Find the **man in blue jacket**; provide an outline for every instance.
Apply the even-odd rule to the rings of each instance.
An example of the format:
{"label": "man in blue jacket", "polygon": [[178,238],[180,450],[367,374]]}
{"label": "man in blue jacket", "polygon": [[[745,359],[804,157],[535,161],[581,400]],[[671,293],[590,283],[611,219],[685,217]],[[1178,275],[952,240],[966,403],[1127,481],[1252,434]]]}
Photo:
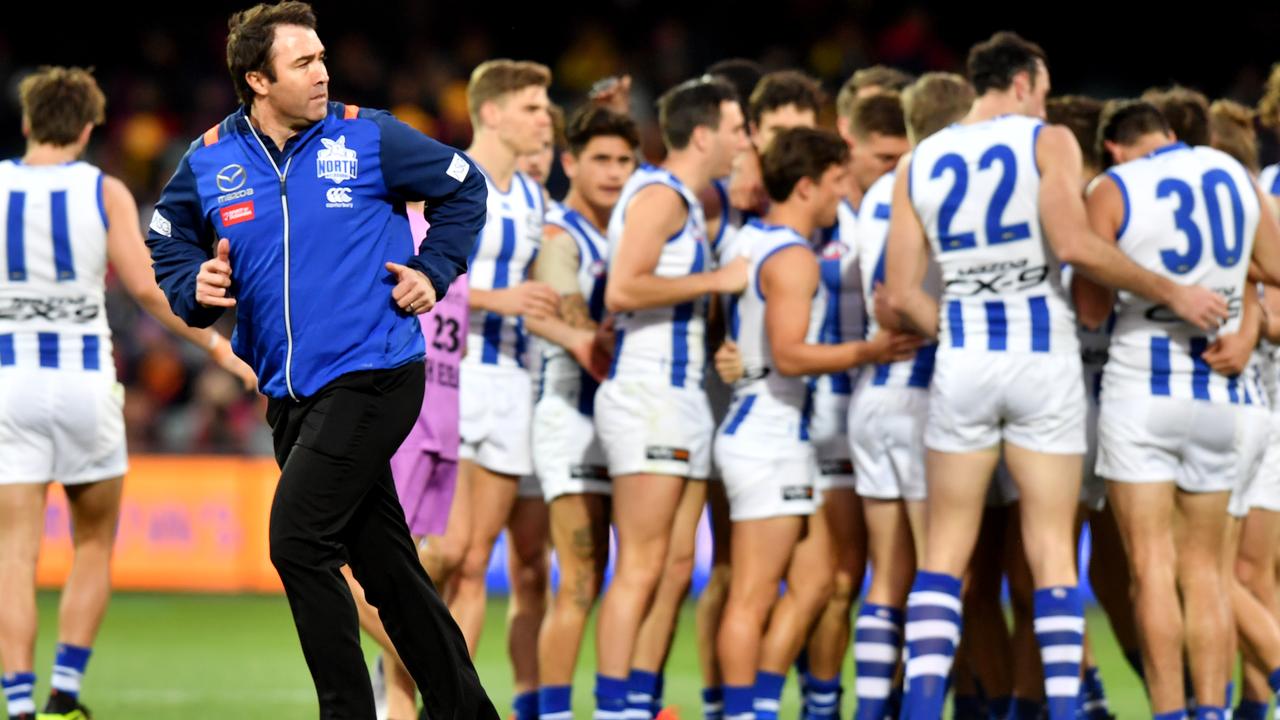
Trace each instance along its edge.
{"label": "man in blue jacket", "polygon": [[[428,312],[466,265],[469,251],[486,217],[484,178],[464,155],[424,136],[386,114],[328,101],[324,52],[310,5],[293,1],[255,7],[232,16],[227,46],[228,67],[243,107],[194,141],[156,206],[148,237],[157,278],[176,314],[192,326],[208,327],[229,307],[238,315],[233,347],[255,370],[265,394],[281,476],[270,516],[270,553],[284,585],[324,718],[374,718],[374,703],[362,655],[353,600],[338,568],[347,563],[380,615],[405,665],[424,694],[426,712],[432,720],[497,718],[469,658],[463,637],[418,561],[393,484],[388,461],[415,422],[424,393],[424,340],[415,314]],[[431,235],[415,256],[404,203],[425,200]]]}

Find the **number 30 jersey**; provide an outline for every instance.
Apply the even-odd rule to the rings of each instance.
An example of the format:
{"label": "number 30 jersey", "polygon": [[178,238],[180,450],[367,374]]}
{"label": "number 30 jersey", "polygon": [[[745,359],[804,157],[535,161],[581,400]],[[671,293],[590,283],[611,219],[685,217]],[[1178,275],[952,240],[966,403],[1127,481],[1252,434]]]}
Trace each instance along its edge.
{"label": "number 30 jersey", "polygon": [[[1216,290],[1229,301],[1230,319],[1218,332],[1231,333],[1239,329],[1246,277],[1260,215],[1260,206],[1252,179],[1242,165],[1226,154],[1211,148],[1172,143],[1142,158],[1114,167],[1106,174],[1118,185],[1125,202],[1125,216],[1118,233],[1118,246],[1140,266],[1184,285],[1198,285]],[[1177,317],[1167,308],[1128,293],[1121,293],[1110,352],[1103,379],[1103,395],[1131,393],[1242,404],[1246,395],[1239,378],[1214,374],[1201,355],[1215,339]]]}
{"label": "number 30 jersey", "polygon": [[954,124],[922,141],[912,153],[909,171],[909,196],[929,239],[944,282],[940,306],[939,348],[944,351],[957,350],[1024,353],[1078,353],[1075,315],[1061,283],[1060,266],[1041,228],[1039,214],[1040,177],[1034,149],[1043,121],[1026,116],[1008,115],[975,124]]}

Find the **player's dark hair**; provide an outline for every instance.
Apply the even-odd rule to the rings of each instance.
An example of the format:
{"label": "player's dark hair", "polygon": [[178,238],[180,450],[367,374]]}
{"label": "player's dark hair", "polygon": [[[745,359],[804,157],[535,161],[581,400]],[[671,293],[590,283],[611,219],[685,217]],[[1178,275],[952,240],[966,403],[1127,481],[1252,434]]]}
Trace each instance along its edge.
{"label": "player's dark hair", "polygon": [[906,137],[907,133],[901,97],[896,93],[884,92],[867,96],[857,101],[854,106],[849,121],[849,130],[855,138],[868,139],[872,133],[892,137]]}
{"label": "player's dark hair", "polygon": [[781,130],[773,139],[760,159],[764,185],[769,196],[774,202],[783,202],[790,196],[801,179],[806,177],[817,183],[826,171],[833,166],[844,165],[849,159],[849,149],[847,143],[835,133],[826,129],[798,127]]}
{"label": "player's dark hair", "polygon": [[1209,118],[1209,102],[1205,94],[1183,86],[1175,85],[1164,89],[1152,88],[1143,93],[1141,99],[1157,107],[1167,120],[1170,127],[1179,140],[1193,146],[1209,145],[1210,141]]}
{"label": "player's dark hair", "polygon": [[764,113],[773,111],[792,104],[799,109],[807,109],[812,111],[816,117],[820,109],[821,90],[817,81],[802,72],[790,70],[771,72],[763,76],[750,95],[748,110],[748,115],[752,122],[758,126]]}
{"label": "player's dark hair", "polygon": [[1132,145],[1145,135],[1153,133],[1167,133],[1172,130],[1166,118],[1156,106],[1143,100],[1114,100],[1106,103],[1100,116],[1096,147],[1096,151],[1104,158],[1109,157],[1104,143],[1109,142],[1121,145]]}
{"label": "player's dark hair", "polygon": [[742,58],[730,58],[716,62],[707,68],[706,73],[723,78],[735,88],[740,106],[744,108],[748,106],[750,96],[765,73],[761,64],[753,60]]}
{"label": "player's dark hair", "polygon": [[1047,56],[1039,45],[1026,40],[1014,32],[1002,31],[994,34],[991,38],[972,47],[967,58],[967,69],[969,80],[978,96],[983,96],[986,92],[1007,90],[1012,84],[1015,76],[1021,72],[1027,72],[1034,87],[1037,70],[1037,61],[1047,64]]}
{"label": "player's dark hair", "polygon": [[718,128],[721,120],[721,105],[725,102],[738,102],[738,97],[733,85],[717,76],[705,75],[684,82],[667,91],[658,99],[659,122],[665,144],[671,150],[681,150],[687,147],[697,127]]}
{"label": "player's dark hair", "polygon": [[1073,133],[1083,153],[1085,163],[1092,168],[1102,168],[1102,155],[1097,141],[1099,124],[1104,102],[1094,98],[1080,95],[1068,95],[1049,99],[1046,105],[1046,118],[1049,123],[1064,125]]}
{"label": "player's dark hair", "polygon": [[586,104],[576,110],[568,119],[566,129],[566,139],[569,152],[575,156],[579,155],[591,140],[597,137],[620,137],[634,150],[639,146],[640,142],[637,126],[631,117],[593,104]]}

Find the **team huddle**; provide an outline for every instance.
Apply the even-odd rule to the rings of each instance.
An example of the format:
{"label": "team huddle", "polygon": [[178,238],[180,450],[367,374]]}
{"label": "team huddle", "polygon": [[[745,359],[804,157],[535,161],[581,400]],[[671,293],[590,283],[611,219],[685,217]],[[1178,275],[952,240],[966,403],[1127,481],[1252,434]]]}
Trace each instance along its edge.
{"label": "team huddle", "polygon": [[[533,61],[489,60],[472,73],[467,98],[475,135],[465,156],[423,141],[388,115],[328,102],[321,131],[353,136],[323,140],[314,163],[327,208],[351,208],[364,123],[381,133],[375,166],[425,258],[436,226],[456,233],[464,219],[431,208],[477,172],[487,188],[487,211],[461,280],[427,278],[443,293],[402,292],[414,269],[388,261],[400,314],[418,314],[426,349],[422,410],[389,468],[419,558],[474,657],[484,621],[487,566],[505,529],[512,594],[507,627],[516,720],[571,720],[572,685],[590,613],[597,606],[595,719],[650,720],[663,714],[663,672],[692,575],[696,528],[707,510],[715,542],[711,578],[697,601],[696,631],[705,720],[775,720],[788,671],[797,669],[806,719],[942,718],[950,694],[953,718],[1111,718],[1086,626],[1076,561],[1083,524],[1091,528],[1091,584],[1157,718],[1263,718],[1280,685],[1280,600],[1274,587],[1280,527],[1280,166],[1259,169],[1253,110],[1177,87],[1109,103],[1077,96],[1050,99],[1049,61],[1037,45],[1004,31],[970,49],[967,76],[865,68],[839,89],[835,130],[818,127],[825,106],[818,82],[797,71],[764,72],[752,61],[725,60],[663,94],[656,104],[666,159],[643,165],[626,77],[601,82],[567,118],[548,101],[551,71]],[[151,278],[131,195],[78,157],[101,116],[102,95],[86,72],[50,69],[23,86],[27,161],[0,164],[0,190],[8,194],[0,291],[0,443],[13,518],[37,516],[48,479],[67,485],[82,550],[105,570],[125,466],[122,426],[99,423],[70,455],[38,438],[37,396],[97,397],[118,418],[105,315],[75,316],[69,293],[99,312],[107,258],[151,313],[278,402],[290,432],[306,434],[309,387],[295,387],[287,268],[283,288],[288,353],[270,378],[238,361],[217,334],[183,322],[233,305],[231,273],[276,272],[223,240],[198,252],[178,319]],[[219,133],[253,138],[272,159],[254,120],[235,115],[193,143],[146,231],[166,293],[174,249],[210,210],[184,197],[208,195],[224,230],[255,218],[234,174]],[[342,570],[363,628],[385,648],[375,673],[384,718],[417,718],[423,648],[406,655],[404,624],[380,603],[411,609],[369,565]],[[65,591],[90,611],[64,613],[47,717],[88,718],[77,696],[109,591],[108,575],[81,570]],[[34,574],[8,559],[0,653],[9,717],[33,717]],[[46,106],[72,85],[92,100],[78,125],[49,126]],[[307,561],[276,554],[287,591],[322,589]],[[319,689],[323,623],[293,607]],[[4,537],[34,569],[40,529],[10,522]],[[1280,65],[1259,110],[1262,123],[1280,127]],[[543,187],[558,159],[570,186],[558,203]],[[290,262],[285,174],[272,160],[282,193],[286,268]],[[840,677],[851,645],[856,682],[846,703]],[[457,699],[473,691],[474,670],[459,669]],[[559,588],[549,594],[549,548],[559,560]],[[74,365],[76,386],[40,372]],[[1014,623],[1005,623],[1001,586],[1007,578]],[[457,632],[435,620],[435,637],[449,643]],[[246,106],[271,95],[252,85]],[[613,536],[614,572],[604,589]]]}
{"label": "team huddle", "polygon": [[[459,367],[458,487],[447,523],[420,545],[474,653],[482,616],[485,570],[499,531],[508,529],[513,593],[508,638],[520,719],[566,720],[586,619],[601,590],[611,527],[616,534],[616,571],[599,604],[595,718],[639,720],[662,713],[663,668],[689,581],[697,519],[709,507],[715,542],[715,564],[696,613],[707,720],[776,717],[787,671],[797,667],[807,718],[840,714],[842,664],[852,639],[857,718],[941,718],[950,691],[956,717],[1109,717],[1087,636],[1075,562],[1082,522],[1093,528],[1095,588],[1159,718],[1224,717],[1232,703],[1236,654],[1246,659],[1237,717],[1262,717],[1280,682],[1280,633],[1274,592],[1277,493],[1271,420],[1280,256],[1275,166],[1259,175],[1250,112],[1177,87],[1131,101],[1052,99],[1044,52],[1012,33],[999,33],[970,51],[967,78],[935,72],[916,79],[882,66],[856,73],[837,96],[837,132],[816,127],[823,106],[817,82],[794,70],[763,74],[746,61],[725,61],[662,95],[657,108],[667,154],[660,166],[636,165],[637,129],[626,113],[626,80],[607,83],[562,122],[545,97],[551,73],[537,63],[491,60],[472,74],[470,103],[477,136],[470,153],[488,181],[488,218],[472,255],[466,351],[449,341]],[[559,147],[570,190],[558,204],[539,187]],[[547,537],[560,562],[560,588],[545,608]],[[1015,611],[1011,634],[1000,611],[1001,580],[1007,575]],[[401,692],[389,707],[390,718],[412,715],[412,692]]]}

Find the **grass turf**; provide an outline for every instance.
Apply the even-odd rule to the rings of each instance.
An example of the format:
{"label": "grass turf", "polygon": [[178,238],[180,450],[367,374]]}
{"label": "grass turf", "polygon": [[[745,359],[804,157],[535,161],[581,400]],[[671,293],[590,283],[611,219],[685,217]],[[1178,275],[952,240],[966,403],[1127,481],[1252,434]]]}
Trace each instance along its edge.
{"label": "grass turf", "polygon": [[[224,718],[276,720],[315,718],[317,713],[315,697],[283,596],[229,596],[148,594],[120,594],[114,597],[84,681],[83,698],[99,720],[127,720]],[[1094,609],[1089,616],[1095,653],[1099,659],[1113,712],[1121,719],[1149,716],[1143,690],[1121,655],[1102,615]],[[701,718],[700,682],[693,630],[693,605],[687,604],[682,614],[666,676],[666,704],[678,706],[685,720]],[[511,709],[511,674],[505,651],[506,599],[494,598],[489,604],[476,666],[500,713],[506,718]],[[56,635],[57,595],[43,592],[39,595],[40,623],[36,669],[40,677],[38,703],[42,703],[47,689]],[[591,625],[574,685],[575,717],[590,718],[594,680],[594,629]],[[799,713],[794,681],[788,683],[780,716],[789,720]],[[845,660],[846,692],[842,717],[849,718],[853,707],[851,662]]]}

